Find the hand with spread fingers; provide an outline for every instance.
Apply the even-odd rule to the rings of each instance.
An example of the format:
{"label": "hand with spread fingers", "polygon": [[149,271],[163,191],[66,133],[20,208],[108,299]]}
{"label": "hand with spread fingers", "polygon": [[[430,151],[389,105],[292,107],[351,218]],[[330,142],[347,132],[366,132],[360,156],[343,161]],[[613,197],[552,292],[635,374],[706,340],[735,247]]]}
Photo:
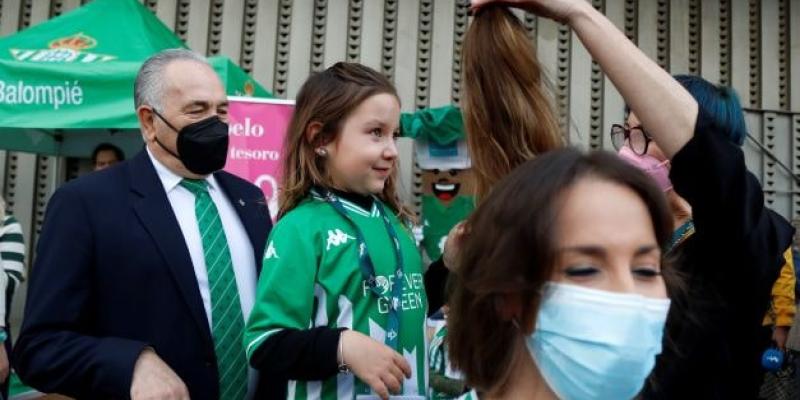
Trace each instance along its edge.
{"label": "hand with spread fingers", "polygon": [[341,341],[339,359],[342,364],[346,364],[358,378],[370,386],[375,393],[384,400],[388,400],[390,395],[402,393],[404,379],[411,377],[412,371],[407,361],[399,354],[387,346],[359,332],[352,330],[344,330],[340,337]]}

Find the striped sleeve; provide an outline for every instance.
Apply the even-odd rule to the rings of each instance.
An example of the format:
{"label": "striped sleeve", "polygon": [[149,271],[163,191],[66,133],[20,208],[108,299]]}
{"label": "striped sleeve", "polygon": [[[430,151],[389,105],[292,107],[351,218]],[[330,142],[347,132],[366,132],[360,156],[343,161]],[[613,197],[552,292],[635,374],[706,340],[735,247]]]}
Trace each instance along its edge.
{"label": "striped sleeve", "polygon": [[23,233],[20,223],[12,216],[6,216],[3,221],[2,227],[0,227],[0,258],[3,270],[8,274],[13,283],[9,281],[9,284],[18,285],[25,280],[25,268],[24,264],[25,256],[25,249]]}
{"label": "striped sleeve", "polygon": [[[8,275],[4,273],[0,273],[0,328],[5,328],[6,317],[7,311],[6,296],[3,294],[5,293],[10,280]],[[0,263],[4,260],[0,257]]]}

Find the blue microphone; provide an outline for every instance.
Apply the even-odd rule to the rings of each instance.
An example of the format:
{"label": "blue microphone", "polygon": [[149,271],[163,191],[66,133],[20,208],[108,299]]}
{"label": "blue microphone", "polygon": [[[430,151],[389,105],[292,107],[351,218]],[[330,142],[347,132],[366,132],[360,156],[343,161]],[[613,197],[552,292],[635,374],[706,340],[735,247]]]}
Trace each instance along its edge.
{"label": "blue microphone", "polygon": [[762,353],[761,363],[763,368],[768,371],[772,372],[776,372],[780,370],[783,365],[784,361],[784,356],[783,352],[776,348],[769,348]]}

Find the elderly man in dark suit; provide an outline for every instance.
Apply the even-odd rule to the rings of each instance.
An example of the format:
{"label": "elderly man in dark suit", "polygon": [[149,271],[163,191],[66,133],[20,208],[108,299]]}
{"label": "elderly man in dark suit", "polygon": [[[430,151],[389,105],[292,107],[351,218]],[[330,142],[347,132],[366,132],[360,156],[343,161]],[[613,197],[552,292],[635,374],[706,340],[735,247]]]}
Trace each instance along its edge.
{"label": "elderly man in dark suit", "polygon": [[80,398],[187,399],[242,399],[276,397],[276,387],[248,367],[241,338],[244,321],[253,305],[255,287],[265,243],[271,224],[264,197],[256,186],[223,171],[228,143],[226,93],[217,75],[204,58],[187,50],[164,50],[147,60],[139,71],[134,88],[135,106],[146,148],[130,160],[66,184],[55,192],[48,207],[30,282],[25,319],[15,352],[17,369],[23,381],[44,392],[56,392]]}

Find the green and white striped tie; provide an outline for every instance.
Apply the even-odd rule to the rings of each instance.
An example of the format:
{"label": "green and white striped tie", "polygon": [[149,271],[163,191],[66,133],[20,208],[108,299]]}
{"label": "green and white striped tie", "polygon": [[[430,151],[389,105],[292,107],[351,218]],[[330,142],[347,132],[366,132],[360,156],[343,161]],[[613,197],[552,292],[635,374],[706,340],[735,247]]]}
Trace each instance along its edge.
{"label": "green and white striped tie", "polygon": [[206,180],[183,179],[180,184],[195,195],[195,210],[203,247],[211,298],[212,330],[219,374],[220,399],[243,399],[247,391],[247,362],[242,341],[244,326],[244,318],[240,301],[228,243],[218,211],[208,192]]}

